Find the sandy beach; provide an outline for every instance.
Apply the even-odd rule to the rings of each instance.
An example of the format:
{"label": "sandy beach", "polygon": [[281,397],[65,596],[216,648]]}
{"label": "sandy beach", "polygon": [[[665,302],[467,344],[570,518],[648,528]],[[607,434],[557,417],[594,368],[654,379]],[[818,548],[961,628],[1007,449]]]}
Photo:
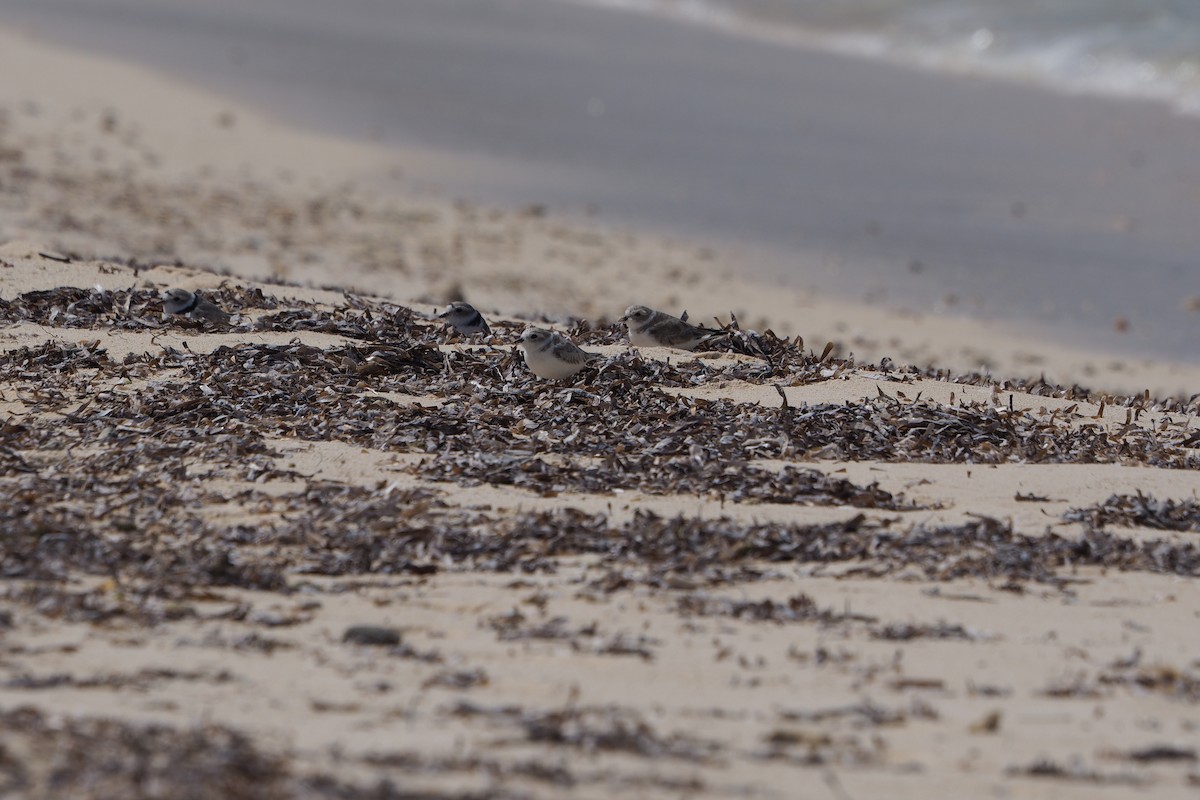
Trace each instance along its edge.
{"label": "sandy beach", "polygon": [[[10,31],[0,31],[0,87],[0,411],[0,569],[0,794],[16,797],[831,797],[1191,797],[1200,778],[1200,655],[1196,649],[1200,515],[1199,367],[1052,344],[1013,325],[907,313],[741,279],[732,254],[692,240],[561,218],[541,207],[507,208],[382,190],[378,176],[404,173],[415,153],[296,130],[229,99]],[[698,354],[629,347],[616,317],[635,300],[731,327],[723,345]],[[554,326],[605,359],[568,381],[534,379],[513,343],[529,322]],[[200,291],[234,316],[227,327],[164,316],[160,293],[171,286]],[[485,312],[495,335],[470,341],[449,333],[432,312],[461,295]]]}

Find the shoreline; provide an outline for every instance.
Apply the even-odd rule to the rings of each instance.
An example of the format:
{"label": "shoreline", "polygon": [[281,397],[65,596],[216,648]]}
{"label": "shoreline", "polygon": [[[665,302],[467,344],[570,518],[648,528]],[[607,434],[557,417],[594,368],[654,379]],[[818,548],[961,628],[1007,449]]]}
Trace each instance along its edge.
{"label": "shoreline", "polygon": [[[378,96],[358,91],[358,72],[317,71],[282,83],[267,80],[290,63],[268,38],[237,40],[240,62],[209,42],[166,27],[146,28],[158,48],[180,51],[174,71],[235,92],[285,118],[356,136],[369,147],[390,150],[400,170],[384,169],[374,183],[385,192],[433,188],[441,203],[463,197],[510,210],[543,205],[557,220],[719,247],[721,266],[804,293],[820,292],[888,310],[953,311],[1025,328],[1077,349],[1099,345],[1129,357],[1191,358],[1200,316],[1187,305],[1198,294],[1189,276],[1200,241],[1190,222],[1200,177],[1179,169],[1200,139],[1200,123],[1131,102],[1102,101],[913,70],[891,70],[861,59],[743,41],[732,34],[675,30],[674,23],[633,21],[622,13],[522,0],[481,20],[436,3],[410,3],[399,20],[378,19],[379,39],[349,20],[327,44],[331,60],[352,40],[369,57],[404,80],[380,83]],[[606,42],[627,41],[624,57],[638,65],[645,89],[623,95],[620,64],[603,68]],[[554,43],[574,40],[582,23],[597,31],[578,59],[564,58]],[[600,100],[604,110],[592,117],[577,101],[586,94]],[[93,36],[119,50],[120,35],[97,28]],[[312,0],[306,18],[321,19],[321,0]],[[674,105],[656,100],[674,89],[681,97]]]}

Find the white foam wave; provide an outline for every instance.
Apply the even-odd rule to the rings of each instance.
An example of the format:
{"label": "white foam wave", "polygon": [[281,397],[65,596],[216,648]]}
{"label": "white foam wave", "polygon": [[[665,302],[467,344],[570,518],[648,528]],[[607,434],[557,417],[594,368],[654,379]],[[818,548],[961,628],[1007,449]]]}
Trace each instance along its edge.
{"label": "white foam wave", "polygon": [[[902,64],[926,70],[989,77],[1040,86],[1071,94],[1093,94],[1164,102],[1183,115],[1200,116],[1200,49],[1193,55],[1181,57],[1164,52],[1158,59],[1137,57],[1121,46],[1121,31],[1089,31],[1022,42],[1008,40],[984,26],[965,33],[951,31],[949,25],[935,35],[930,29],[915,35],[898,30],[835,30],[811,28],[796,20],[783,24],[775,17],[768,23],[740,13],[733,5],[712,0],[562,0],[578,4],[597,6],[673,19],[776,43],[800,46]],[[1200,40],[1200,29],[1193,33]]]}

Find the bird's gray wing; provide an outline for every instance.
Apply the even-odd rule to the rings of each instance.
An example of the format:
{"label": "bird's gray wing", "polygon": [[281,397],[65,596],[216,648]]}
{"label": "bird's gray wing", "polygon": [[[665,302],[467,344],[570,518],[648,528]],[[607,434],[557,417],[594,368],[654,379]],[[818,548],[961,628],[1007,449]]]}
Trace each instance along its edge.
{"label": "bird's gray wing", "polygon": [[199,298],[195,308],[192,312],[193,316],[197,316],[208,322],[216,324],[229,324],[231,320],[230,315],[222,309],[210,301],[203,298]]}
{"label": "bird's gray wing", "polygon": [[555,344],[553,350],[554,355],[561,360],[569,364],[576,365],[585,364],[595,359],[600,357],[599,354],[591,353],[584,351],[571,342],[564,339]]}
{"label": "bird's gray wing", "polygon": [[664,345],[674,346],[688,344],[723,333],[720,331],[692,325],[675,318],[666,317],[650,328],[649,333]]}

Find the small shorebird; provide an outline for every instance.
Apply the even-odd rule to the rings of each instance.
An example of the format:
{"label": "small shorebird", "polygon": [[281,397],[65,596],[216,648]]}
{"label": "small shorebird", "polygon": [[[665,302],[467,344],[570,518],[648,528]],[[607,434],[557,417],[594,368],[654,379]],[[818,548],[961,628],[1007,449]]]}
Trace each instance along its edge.
{"label": "small shorebird", "polygon": [[230,324],[230,315],[214,304],[197,293],[181,288],[173,288],[162,293],[164,311],[168,314],[185,316],[192,320],[217,325],[225,326]]}
{"label": "small shorebird", "polygon": [[468,336],[479,335],[488,336],[492,333],[486,321],[478,310],[465,301],[454,301],[449,304],[444,312],[438,315],[438,319],[443,319],[459,333]]}
{"label": "small shorebird", "polygon": [[539,377],[549,379],[562,379],[570,377],[601,356],[597,354],[584,351],[559,333],[536,327],[529,327],[523,332],[518,341],[524,351],[526,363],[531,371]]}
{"label": "small shorebird", "polygon": [[670,347],[689,351],[725,335],[724,331],[692,325],[677,317],[640,305],[633,305],[628,308],[620,319],[627,327],[631,345],[650,347]]}

